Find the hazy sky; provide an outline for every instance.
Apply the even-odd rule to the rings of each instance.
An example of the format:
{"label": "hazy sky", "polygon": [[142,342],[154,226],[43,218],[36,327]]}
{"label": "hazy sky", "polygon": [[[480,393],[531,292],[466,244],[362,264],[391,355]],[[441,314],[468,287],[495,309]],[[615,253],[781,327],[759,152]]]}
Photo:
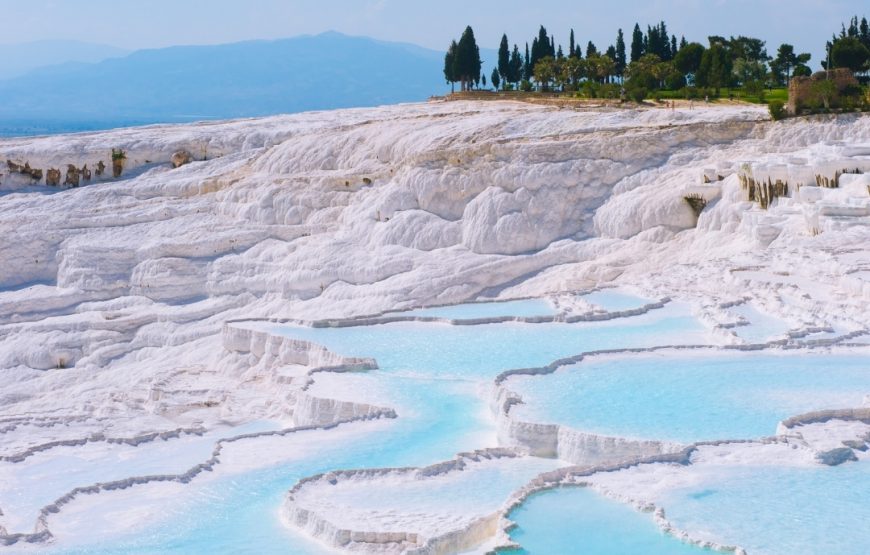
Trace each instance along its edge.
{"label": "hazy sky", "polygon": [[73,39],[96,42],[133,49],[184,44],[212,44],[259,38],[277,38],[335,30],[350,34],[414,43],[441,50],[469,23],[473,26],[481,46],[496,47],[503,32],[507,32],[511,42],[525,43],[542,23],[565,45],[572,26],[579,40],[592,40],[602,49],[613,42],[617,27],[622,27],[628,34],[636,21],[645,29],[647,24],[665,20],[671,33],[703,42],[708,34],[757,36],[766,40],[771,54],[782,41],[813,54],[812,66],[817,68],[827,38],[854,14],[870,16],[868,0],[625,0],[621,1],[545,0],[135,0],[0,0],[0,12],[5,22],[0,42],[13,43],[47,39]]}

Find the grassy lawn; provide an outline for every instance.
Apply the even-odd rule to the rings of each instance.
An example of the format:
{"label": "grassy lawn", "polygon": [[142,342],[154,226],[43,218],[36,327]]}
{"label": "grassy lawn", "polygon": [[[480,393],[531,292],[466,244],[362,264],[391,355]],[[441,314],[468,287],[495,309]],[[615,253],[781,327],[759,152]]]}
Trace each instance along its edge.
{"label": "grassy lawn", "polygon": [[[720,99],[728,99],[734,97],[732,99],[759,104],[765,104],[773,100],[780,100],[785,103],[788,99],[788,90],[785,88],[766,89],[762,98],[752,95],[748,95],[740,88],[729,89],[724,87],[720,92]],[[650,95],[652,98],[656,97],[667,100],[674,99],[685,99],[684,93],[680,91],[660,90]]]}

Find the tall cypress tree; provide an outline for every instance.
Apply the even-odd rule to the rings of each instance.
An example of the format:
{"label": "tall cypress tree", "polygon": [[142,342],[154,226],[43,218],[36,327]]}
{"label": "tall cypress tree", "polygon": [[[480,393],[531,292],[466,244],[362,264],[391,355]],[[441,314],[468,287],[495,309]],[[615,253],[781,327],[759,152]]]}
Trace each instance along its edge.
{"label": "tall cypress tree", "polygon": [[575,37],[573,27],[570,31],[569,44],[569,57],[575,57]]}
{"label": "tall cypress tree", "polygon": [[527,80],[531,80],[532,76],[532,70],[530,54],[529,48],[529,44],[526,43],[525,55],[523,69],[523,79]]}
{"label": "tall cypress tree", "polygon": [[641,58],[644,54],[644,37],[638,24],[636,24],[633,30],[630,57],[630,61],[635,62]]}
{"label": "tall cypress tree", "polygon": [[520,82],[523,78],[523,67],[524,67],[522,55],[521,55],[517,45],[515,44],[511,54],[510,65],[510,73],[508,77],[509,82],[516,84]]}
{"label": "tall cypress tree", "polygon": [[458,49],[457,43],[454,39],[451,43],[445,56],[444,67],[443,71],[446,81],[451,84],[451,92],[455,92],[455,82],[457,81],[456,74],[456,53]]}
{"label": "tall cypress tree", "polygon": [[480,81],[482,63],[480,57],[479,47],[476,42],[472,28],[468,26],[463,33],[458,44],[456,54],[456,67],[458,80],[461,82],[462,90],[468,90],[471,85]]}
{"label": "tall cypress tree", "polygon": [[589,41],[587,45],[586,56],[587,59],[598,54],[598,52],[597,48],[592,41]]}
{"label": "tall cypress tree", "polygon": [[624,35],[622,29],[619,28],[615,48],[615,56],[614,60],[615,64],[615,74],[620,77],[624,76],[624,72],[627,65],[626,62],[626,47],[624,39]]}
{"label": "tall cypress tree", "polygon": [[505,83],[509,80],[510,68],[510,54],[508,40],[505,33],[502,38],[498,52],[498,64],[497,69],[501,77],[501,81]]}
{"label": "tall cypress tree", "polygon": [[673,57],[670,46],[669,35],[664,21],[661,21],[658,30],[660,58],[665,61],[671,60]]}
{"label": "tall cypress tree", "polygon": [[866,17],[862,17],[861,23],[860,24],[859,39],[864,46],[870,49],[870,26]]}
{"label": "tall cypress tree", "polygon": [[555,48],[551,53],[551,41],[546,29],[542,24],[539,30],[538,37],[533,41],[533,45],[531,53],[530,66],[532,71],[539,60],[549,55],[555,55]]}

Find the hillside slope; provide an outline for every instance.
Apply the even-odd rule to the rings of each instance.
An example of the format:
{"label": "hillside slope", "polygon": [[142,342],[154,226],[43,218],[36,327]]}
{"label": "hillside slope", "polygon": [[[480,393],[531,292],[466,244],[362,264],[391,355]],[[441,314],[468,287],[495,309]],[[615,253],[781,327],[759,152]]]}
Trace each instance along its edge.
{"label": "hillside slope", "polygon": [[138,51],[125,57],[106,60],[99,63],[47,68],[0,84],[0,134],[93,129],[134,124],[219,119],[420,101],[447,90],[441,71],[443,54],[407,44],[385,42],[333,33],[317,35],[270,41],[254,41],[212,46],[184,46]]}
{"label": "hillside slope", "polygon": [[[805,330],[854,335],[870,329],[866,308],[870,297],[870,204],[868,175],[838,175],[843,168],[870,170],[870,118],[853,115],[772,123],[757,107],[578,111],[505,102],[439,102],[188,125],[158,126],[95,133],[0,141],[1,158],[42,171],[39,181],[5,166],[0,173],[0,332],[0,419],[11,431],[4,438],[7,453],[97,432],[114,437],[293,417],[298,398],[284,378],[258,358],[288,345],[248,335],[248,354],[228,354],[221,336],[228,322],[240,319],[320,319],[367,315],[424,305],[569,292],[614,284],[628,285],[652,298],[670,297],[692,303],[700,319],[721,332],[725,307],[749,301]],[[110,171],[72,188],[45,186],[47,169],[111,166],[112,148],[126,152],[122,177],[113,180]],[[791,187],[766,209],[748,198],[748,188],[779,181]],[[195,161],[174,170],[168,162],[179,150],[188,150]],[[818,179],[840,179],[838,188],[814,186]],[[21,531],[18,522],[0,521],[9,533]],[[319,365],[336,363],[321,352]]]}

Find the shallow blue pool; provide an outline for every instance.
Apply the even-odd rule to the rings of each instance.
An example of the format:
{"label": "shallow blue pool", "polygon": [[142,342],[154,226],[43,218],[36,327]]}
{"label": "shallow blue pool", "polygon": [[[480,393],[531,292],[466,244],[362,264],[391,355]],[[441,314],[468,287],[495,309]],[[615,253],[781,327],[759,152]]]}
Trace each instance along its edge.
{"label": "shallow blue pool", "polygon": [[343,355],[375,357],[382,372],[415,371],[431,376],[482,379],[489,380],[503,370],[545,365],[558,359],[592,350],[651,346],[665,344],[709,344],[711,340],[708,330],[693,317],[688,306],[670,303],[665,308],[651,311],[645,315],[600,322],[531,324],[519,322],[465,326],[436,323],[409,322],[342,328],[312,328],[288,325],[262,324],[269,332],[313,341]]}
{"label": "shallow blue pool", "polygon": [[608,435],[689,442],[718,439],[746,439],[774,435],[778,422],[788,417],[819,409],[861,407],[866,394],[870,393],[870,362],[865,354],[834,354],[790,353],[770,354],[725,352],[681,353],[670,352],[598,359],[592,358],[547,376],[513,378],[507,382],[507,387],[521,395],[525,403],[514,408],[514,414],[521,420],[562,424],[576,429]]}
{"label": "shallow blue pool", "polygon": [[[342,394],[331,390],[331,379],[343,379],[345,394],[396,408],[400,418],[384,426],[376,422],[377,432],[362,434],[354,441],[328,446],[315,457],[220,480],[197,489],[197,496],[165,521],[152,526],[147,533],[113,540],[109,545],[87,546],[86,553],[320,553],[325,549],[305,537],[282,528],[277,513],[286,491],[302,478],[332,469],[427,465],[451,458],[459,452],[495,446],[495,425],[487,405],[493,377],[507,368],[548,364],[555,359],[592,349],[640,346],[682,340],[703,343],[709,339],[706,329],[692,317],[687,307],[675,304],[642,316],[606,322],[570,324],[545,324],[503,323],[469,327],[434,323],[402,323],[350,328],[310,328],[270,325],[273,332],[313,340],[346,355],[375,357],[381,369],[372,372],[322,377],[325,386],[315,383],[311,390],[314,395]],[[300,449],[305,447],[305,435],[285,440],[300,441]]]}
{"label": "shallow blue pool", "polygon": [[657,527],[651,515],[638,512],[629,506],[606,498],[587,488],[572,487],[543,492],[534,495],[511,513],[510,518],[519,526],[510,533],[511,539],[524,547],[519,553],[535,555],[577,554],[582,555],[700,555],[705,551],[666,535]]}
{"label": "shallow blue pool", "polygon": [[724,543],[740,545],[753,555],[865,555],[870,545],[870,462],[859,462],[833,467],[727,467],[718,470],[702,485],[673,492],[661,500],[670,521],[679,528],[705,531],[708,536]]}
{"label": "shallow blue pool", "polygon": [[[438,323],[401,323],[349,328],[309,328],[268,324],[256,324],[275,333],[316,341],[344,355],[376,357],[380,370],[344,375],[319,374],[309,392],[315,395],[352,398],[396,408],[398,420],[354,424],[357,435],[336,441],[313,441],[314,435],[300,434],[286,437],[281,445],[293,452],[308,452],[312,444],[321,445],[310,456],[257,470],[190,485],[190,496],[179,505],[169,504],[172,512],[143,531],[118,537],[99,545],[87,544],[76,550],[57,545],[46,550],[58,553],[288,553],[312,555],[331,552],[319,544],[281,525],[278,514],[286,491],[302,478],[333,469],[420,466],[450,459],[458,452],[495,446],[495,424],[487,406],[493,378],[504,369],[538,366],[585,351],[670,344],[706,344],[712,340],[707,330],[693,318],[687,306],[673,304],[641,316],[603,322],[572,324],[528,324],[515,322],[477,326],[454,326]],[[565,537],[544,533],[535,549],[536,521],[519,519],[531,553],[576,553],[581,544],[590,553],[613,553],[619,551],[594,551],[616,541],[638,552],[680,555],[691,548],[660,534],[649,517],[612,502],[595,497],[561,506],[562,501],[554,500],[556,511],[540,523],[565,523]],[[647,397],[691,396],[701,385],[688,369],[679,371],[679,364],[663,361],[658,373],[634,376],[613,367],[613,382],[601,391],[625,385],[641,406]],[[642,417],[633,423],[617,414],[620,425],[644,426]],[[795,388],[818,386],[811,382],[797,382]],[[764,402],[769,397],[757,397],[753,402]],[[601,415],[608,413],[602,400]],[[792,394],[786,387],[784,397]]]}

